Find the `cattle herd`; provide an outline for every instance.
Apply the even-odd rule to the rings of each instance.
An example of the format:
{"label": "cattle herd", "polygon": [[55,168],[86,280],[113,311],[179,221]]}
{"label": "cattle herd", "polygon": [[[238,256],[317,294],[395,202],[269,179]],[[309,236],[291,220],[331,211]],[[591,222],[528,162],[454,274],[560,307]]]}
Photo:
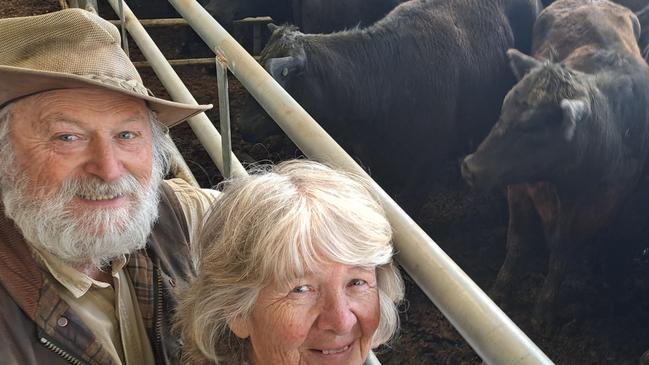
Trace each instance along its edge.
{"label": "cattle herd", "polygon": [[[606,228],[638,185],[645,170],[649,148],[649,46],[649,0],[549,0],[284,0],[272,2],[259,0],[211,0],[204,5],[227,27],[237,18],[269,14],[278,22],[259,60],[266,70],[411,214],[421,209],[421,191],[432,185],[445,163],[457,161],[457,172],[475,189],[501,189],[506,192],[509,214],[506,257],[489,294],[498,304],[507,305],[513,284],[525,270],[531,243],[539,240],[531,236],[541,231],[549,253],[546,277],[538,296],[532,319],[539,328],[551,328],[555,323],[557,293],[574,257],[593,235]],[[243,137],[256,142],[279,130],[251,97],[237,122]]]}
{"label": "cattle herd", "polygon": [[[518,1],[514,5],[498,0],[437,0],[433,1],[408,1],[397,7],[383,19],[368,27],[326,34],[305,34],[290,26],[283,26],[275,30],[260,59],[271,75],[341,144],[371,170],[373,176],[411,212],[421,200],[417,187],[431,184],[436,175],[435,167],[451,156],[466,150],[467,145],[485,135],[493,121],[497,119],[502,99],[515,80],[507,64],[506,49],[514,47],[529,49],[531,26],[538,11],[535,0]],[[251,99],[242,113],[239,128],[244,138],[257,139],[274,131],[277,127]]]}

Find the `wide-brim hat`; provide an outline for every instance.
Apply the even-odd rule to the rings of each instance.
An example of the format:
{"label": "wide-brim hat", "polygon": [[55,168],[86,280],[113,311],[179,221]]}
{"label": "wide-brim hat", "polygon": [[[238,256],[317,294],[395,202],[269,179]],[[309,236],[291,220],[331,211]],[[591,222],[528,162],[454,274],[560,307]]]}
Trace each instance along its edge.
{"label": "wide-brim hat", "polygon": [[23,97],[50,90],[77,88],[101,88],[121,93],[144,100],[150,109],[155,111],[160,121],[170,127],[196,114],[211,108],[213,105],[202,105],[179,103],[155,97],[143,84],[140,76],[135,67],[120,46],[121,36],[114,25],[95,14],[81,9],[68,9],[36,16],[0,19],[0,39],[2,43],[0,50],[0,107]]}

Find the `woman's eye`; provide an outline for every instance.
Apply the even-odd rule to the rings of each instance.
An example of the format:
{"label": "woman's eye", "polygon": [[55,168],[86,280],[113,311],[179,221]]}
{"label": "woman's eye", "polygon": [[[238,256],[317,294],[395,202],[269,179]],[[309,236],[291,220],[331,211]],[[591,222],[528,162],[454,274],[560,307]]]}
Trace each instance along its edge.
{"label": "woman's eye", "polygon": [[354,280],[350,281],[350,286],[354,286],[356,287],[363,286],[367,284],[367,281],[366,281],[362,279],[352,279]]}
{"label": "woman's eye", "polygon": [[71,142],[75,141],[79,139],[76,135],[72,134],[64,134],[56,136],[56,139],[65,142]]}
{"label": "woman's eye", "polygon": [[292,293],[305,293],[309,291],[310,291],[310,287],[307,285],[301,285],[296,287],[291,290]]}

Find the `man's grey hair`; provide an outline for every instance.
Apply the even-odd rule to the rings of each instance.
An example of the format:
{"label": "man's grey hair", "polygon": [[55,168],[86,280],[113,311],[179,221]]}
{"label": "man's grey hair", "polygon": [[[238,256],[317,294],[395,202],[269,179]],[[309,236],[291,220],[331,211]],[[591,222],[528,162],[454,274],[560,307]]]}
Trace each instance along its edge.
{"label": "man's grey hair", "polygon": [[[0,110],[0,156],[13,156],[13,148],[11,144],[9,133],[10,129],[9,125],[9,121],[10,117],[12,104],[4,105]],[[0,174],[6,175],[7,171],[4,170],[8,167],[6,161],[0,161]]]}
{"label": "man's grey hair", "polygon": [[380,324],[373,338],[372,347],[385,343],[394,335],[399,325],[397,305],[403,298],[403,285],[398,269],[393,262],[392,229],[381,206],[373,196],[367,181],[357,176],[334,170],[319,163],[303,160],[291,160],[272,167],[260,167],[249,176],[232,180],[220,185],[224,192],[212,208],[198,239],[199,253],[199,275],[191,287],[183,295],[177,310],[178,326],[185,344],[184,353],[190,363],[199,363],[206,358],[214,362],[225,359],[241,362],[240,354],[247,352],[247,341],[241,341],[229,330],[228,323],[234,319],[249,319],[261,289],[273,283],[288,283],[323,262],[334,262],[348,265],[375,268],[380,307]]}
{"label": "man's grey hair", "polygon": [[158,163],[165,175],[169,173],[171,163],[171,159],[176,148],[168,133],[168,127],[164,126],[158,119],[156,114],[153,111],[149,110],[149,116],[152,132],[153,164]]}

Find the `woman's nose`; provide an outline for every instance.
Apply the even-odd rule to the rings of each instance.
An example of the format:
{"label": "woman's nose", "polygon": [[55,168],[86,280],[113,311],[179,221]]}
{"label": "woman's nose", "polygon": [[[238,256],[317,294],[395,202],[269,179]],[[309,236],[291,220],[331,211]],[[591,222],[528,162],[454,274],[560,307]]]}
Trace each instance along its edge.
{"label": "woman's nose", "polygon": [[356,315],[352,310],[348,298],[342,294],[335,294],[326,299],[326,303],[322,308],[319,319],[319,327],[324,330],[332,331],[338,334],[346,333],[352,330],[357,321]]}

